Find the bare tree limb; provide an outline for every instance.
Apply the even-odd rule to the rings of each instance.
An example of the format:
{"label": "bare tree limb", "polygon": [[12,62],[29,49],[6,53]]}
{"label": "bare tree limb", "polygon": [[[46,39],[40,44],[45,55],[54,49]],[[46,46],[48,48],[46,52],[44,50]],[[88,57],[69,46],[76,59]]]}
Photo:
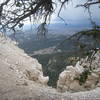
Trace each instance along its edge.
{"label": "bare tree limb", "polygon": [[0,5],[0,17],[2,15],[3,7],[8,4],[9,1],[10,3],[10,0],[7,0],[1,4]]}

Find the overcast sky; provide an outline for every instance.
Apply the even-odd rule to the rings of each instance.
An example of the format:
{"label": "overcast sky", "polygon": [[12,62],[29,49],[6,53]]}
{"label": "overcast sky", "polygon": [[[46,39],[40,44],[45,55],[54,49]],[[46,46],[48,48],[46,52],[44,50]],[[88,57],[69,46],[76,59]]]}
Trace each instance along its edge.
{"label": "overcast sky", "polygon": [[[60,16],[62,16],[66,21],[67,22],[71,24],[76,23],[82,23],[80,22],[84,23],[82,22],[86,23],[84,22],[89,22],[89,18],[88,11],[81,7],[75,8],[77,4],[80,4],[85,2],[87,0],[72,0],[72,2],[70,2],[67,6],[66,4],[66,8],[67,9],[63,8],[60,14]],[[91,10],[93,17],[93,19],[98,23],[100,23],[100,8],[97,7],[99,6],[93,6],[92,5]],[[57,17],[57,13],[56,13],[52,15],[52,23],[60,23],[63,21],[61,19]],[[56,10],[57,12],[59,10],[59,6]]]}

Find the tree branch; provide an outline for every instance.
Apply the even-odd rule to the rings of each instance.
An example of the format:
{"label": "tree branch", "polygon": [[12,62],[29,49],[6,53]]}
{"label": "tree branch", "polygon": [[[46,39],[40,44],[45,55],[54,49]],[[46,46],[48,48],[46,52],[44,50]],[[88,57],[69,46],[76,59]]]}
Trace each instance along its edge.
{"label": "tree branch", "polygon": [[0,5],[0,17],[1,17],[3,9],[4,6],[8,4],[9,1],[10,3],[10,0],[7,0],[1,4]]}

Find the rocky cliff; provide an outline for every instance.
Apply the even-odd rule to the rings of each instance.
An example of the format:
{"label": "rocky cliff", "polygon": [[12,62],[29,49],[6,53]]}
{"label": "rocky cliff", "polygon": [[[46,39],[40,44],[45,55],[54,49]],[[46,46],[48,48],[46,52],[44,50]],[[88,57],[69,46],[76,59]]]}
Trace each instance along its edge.
{"label": "rocky cliff", "polygon": [[[57,91],[57,90],[47,86],[47,83],[49,78],[43,76],[42,67],[37,60],[30,57],[26,54],[25,55],[24,51],[18,48],[16,43],[10,40],[8,37],[4,36],[4,34],[0,33],[0,100],[87,100],[99,100],[100,98],[100,88],[98,87],[93,90],[88,91],[84,92],[71,93],[67,91],[67,89],[63,90],[66,92],[62,93]],[[77,72],[78,72],[78,75],[83,72],[84,67],[83,69],[81,66]],[[95,66],[97,63],[98,67],[97,68],[99,67],[98,62],[95,62]],[[75,73],[73,66],[72,68],[72,66],[68,68],[70,69],[71,67]],[[61,84],[59,82],[59,87]],[[96,73],[99,71],[97,70],[95,71],[97,71]],[[58,83],[60,80],[60,77],[59,79]],[[74,72],[73,75],[75,76]],[[62,77],[62,75],[59,76]],[[81,71],[80,69],[81,68]]]}
{"label": "rocky cliff", "polygon": [[67,70],[65,70],[60,74],[57,86],[59,91],[63,92],[68,91],[75,92],[80,91],[84,91],[93,89],[99,86],[100,86],[100,51],[93,51],[92,55],[89,56],[84,59],[81,59],[81,60],[77,62],[75,66],[67,66],[66,69]]}
{"label": "rocky cliff", "polygon": [[[16,77],[17,75],[19,79],[27,79],[38,82],[38,83],[47,84],[48,80],[48,77],[44,77],[43,75],[41,63],[40,65],[36,59],[33,59],[26,54],[25,54],[23,50],[19,49],[16,45],[16,43],[12,41],[8,38],[4,36],[3,35],[1,32],[0,37],[0,58],[1,64],[0,64],[1,66],[4,61],[6,67],[7,64],[9,66],[9,70],[13,72],[10,73],[15,73]],[[7,71],[8,70],[3,70],[6,71]],[[4,73],[8,74],[6,72]]]}

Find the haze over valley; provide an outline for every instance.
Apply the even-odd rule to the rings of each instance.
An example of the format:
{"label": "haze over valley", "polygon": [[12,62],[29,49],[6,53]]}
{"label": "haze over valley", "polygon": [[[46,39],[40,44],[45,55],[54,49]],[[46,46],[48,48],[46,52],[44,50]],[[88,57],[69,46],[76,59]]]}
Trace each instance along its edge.
{"label": "haze over valley", "polygon": [[[89,37],[85,35],[84,34],[81,38],[81,33],[85,33],[84,31],[87,31],[86,33],[88,33],[88,31],[86,30],[90,30],[92,28],[89,26],[84,26],[79,25],[73,26],[75,25],[69,26],[71,27],[64,25],[66,24],[53,24],[55,25],[50,25],[48,28],[48,32],[44,38],[38,39],[38,35],[35,33],[38,31],[34,30],[28,29],[27,30],[19,31],[15,34],[15,37],[13,34],[9,36],[12,38],[12,39],[18,42],[18,46],[23,49],[24,49],[26,53],[30,56],[34,58],[34,57],[38,59],[38,61],[42,64],[43,68],[44,75],[49,75],[50,79],[48,84],[51,86],[56,87],[56,85],[58,78],[59,74],[65,69],[65,67],[71,64],[75,65],[74,64],[82,57],[85,57],[86,54],[88,50],[89,50],[95,46],[95,42],[96,42],[94,38],[93,37]],[[100,47],[100,45],[98,41],[96,47]],[[80,40],[78,42],[77,40],[80,36]],[[72,37],[71,38],[71,39],[68,38]]]}

